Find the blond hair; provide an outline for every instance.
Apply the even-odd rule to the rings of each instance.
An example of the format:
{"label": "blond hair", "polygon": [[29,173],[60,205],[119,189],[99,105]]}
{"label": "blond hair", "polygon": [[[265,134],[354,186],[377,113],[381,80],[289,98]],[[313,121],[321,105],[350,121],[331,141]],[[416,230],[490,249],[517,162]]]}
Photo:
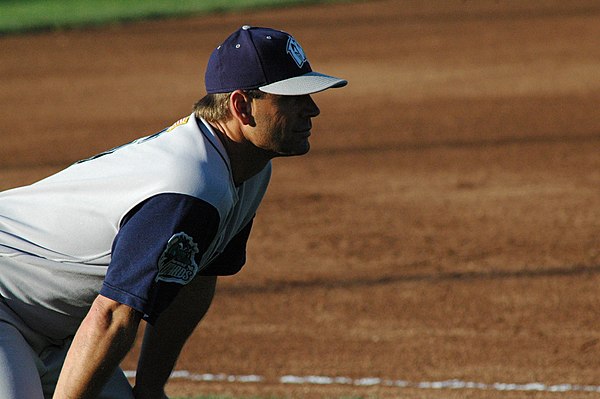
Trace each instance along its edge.
{"label": "blond hair", "polygon": [[[205,119],[209,122],[223,121],[228,119],[231,117],[231,113],[229,109],[229,100],[232,93],[215,93],[213,94],[208,94],[196,102],[193,107],[193,110],[196,117]],[[262,98],[266,93],[256,89],[254,90],[245,90],[244,92],[252,99]]]}

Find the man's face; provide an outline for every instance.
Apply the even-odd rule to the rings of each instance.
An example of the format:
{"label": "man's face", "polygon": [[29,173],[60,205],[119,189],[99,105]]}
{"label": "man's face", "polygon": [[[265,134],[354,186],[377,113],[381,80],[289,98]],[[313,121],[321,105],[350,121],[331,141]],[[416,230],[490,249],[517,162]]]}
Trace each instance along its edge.
{"label": "man's face", "polygon": [[268,94],[262,98],[252,100],[252,111],[255,122],[255,126],[252,132],[247,138],[256,146],[270,153],[274,156],[284,156],[301,155],[306,153],[310,150],[309,138],[312,126],[311,118],[316,117],[321,112],[310,95],[292,96],[284,96]]}

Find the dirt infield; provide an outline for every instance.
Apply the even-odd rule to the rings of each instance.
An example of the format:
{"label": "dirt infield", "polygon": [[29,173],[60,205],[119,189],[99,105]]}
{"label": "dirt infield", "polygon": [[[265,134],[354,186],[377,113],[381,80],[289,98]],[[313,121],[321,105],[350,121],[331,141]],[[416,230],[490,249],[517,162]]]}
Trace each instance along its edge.
{"label": "dirt infield", "polygon": [[[249,247],[249,263],[237,277],[221,279],[213,308],[186,348],[176,368],[196,373],[261,376],[261,382],[200,382],[187,379],[173,380],[168,386],[170,394],[219,394],[289,397],[515,398],[600,397],[600,393],[566,388],[565,394],[533,389],[518,391],[466,386],[444,390],[416,383],[454,380],[466,382],[593,386],[600,386],[600,114],[600,3],[596,1],[377,1],[216,16],[0,38],[0,81],[1,103],[0,190],[29,183],[99,151],[157,131],[190,112],[191,104],[203,94],[203,71],[210,49],[226,34],[244,24],[272,26],[292,32],[302,44],[315,68],[348,78],[349,87],[314,95],[323,112],[315,122],[311,153],[305,157],[275,160],[273,183],[259,212]],[[357,381],[367,377],[415,383],[406,388],[383,382],[366,387],[339,381],[329,384],[286,384],[280,378],[286,375],[344,377]],[[136,348],[123,365],[135,370]]]}

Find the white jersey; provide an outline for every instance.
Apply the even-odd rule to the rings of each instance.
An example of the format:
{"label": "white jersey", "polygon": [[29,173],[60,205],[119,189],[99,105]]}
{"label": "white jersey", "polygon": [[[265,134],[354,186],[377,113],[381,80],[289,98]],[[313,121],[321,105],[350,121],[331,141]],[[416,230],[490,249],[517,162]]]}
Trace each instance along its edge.
{"label": "white jersey", "polygon": [[[192,114],[163,131],[79,162],[39,182],[0,193],[0,296],[44,307],[57,307],[56,311],[79,319],[85,315],[86,308],[100,290],[111,261],[119,263],[122,270],[127,270],[140,258],[154,252],[154,259],[143,261],[155,265],[156,274],[148,278],[148,293],[133,292],[132,299],[119,297],[124,288],[105,283],[107,296],[126,303],[147,314],[151,313],[147,308],[155,289],[149,286],[158,282],[184,284],[226,252],[231,241],[245,229],[244,249],[251,222],[267,188],[271,169],[271,164],[238,187],[234,185],[228,156],[221,142],[209,125]],[[163,239],[160,232],[154,232],[178,217],[184,225],[190,214],[200,218],[196,232],[182,231],[176,225]],[[120,241],[122,246],[115,245],[124,222],[145,202],[156,205],[138,219]],[[2,257],[12,259],[11,267],[3,267]],[[115,248],[122,248],[119,260],[113,259]],[[24,265],[23,270],[15,270],[14,261]],[[55,305],[57,295],[66,305]],[[212,226],[203,229],[202,223]],[[150,221],[148,215],[155,212]]]}

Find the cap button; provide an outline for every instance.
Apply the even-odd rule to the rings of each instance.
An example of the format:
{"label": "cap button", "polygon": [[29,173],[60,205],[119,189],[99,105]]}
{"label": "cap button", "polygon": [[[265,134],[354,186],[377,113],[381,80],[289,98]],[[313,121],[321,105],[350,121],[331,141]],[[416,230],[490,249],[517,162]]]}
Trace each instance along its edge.
{"label": "cap button", "polygon": [[242,29],[244,30],[248,30],[252,27],[248,25],[245,25],[241,27],[243,28]]}

